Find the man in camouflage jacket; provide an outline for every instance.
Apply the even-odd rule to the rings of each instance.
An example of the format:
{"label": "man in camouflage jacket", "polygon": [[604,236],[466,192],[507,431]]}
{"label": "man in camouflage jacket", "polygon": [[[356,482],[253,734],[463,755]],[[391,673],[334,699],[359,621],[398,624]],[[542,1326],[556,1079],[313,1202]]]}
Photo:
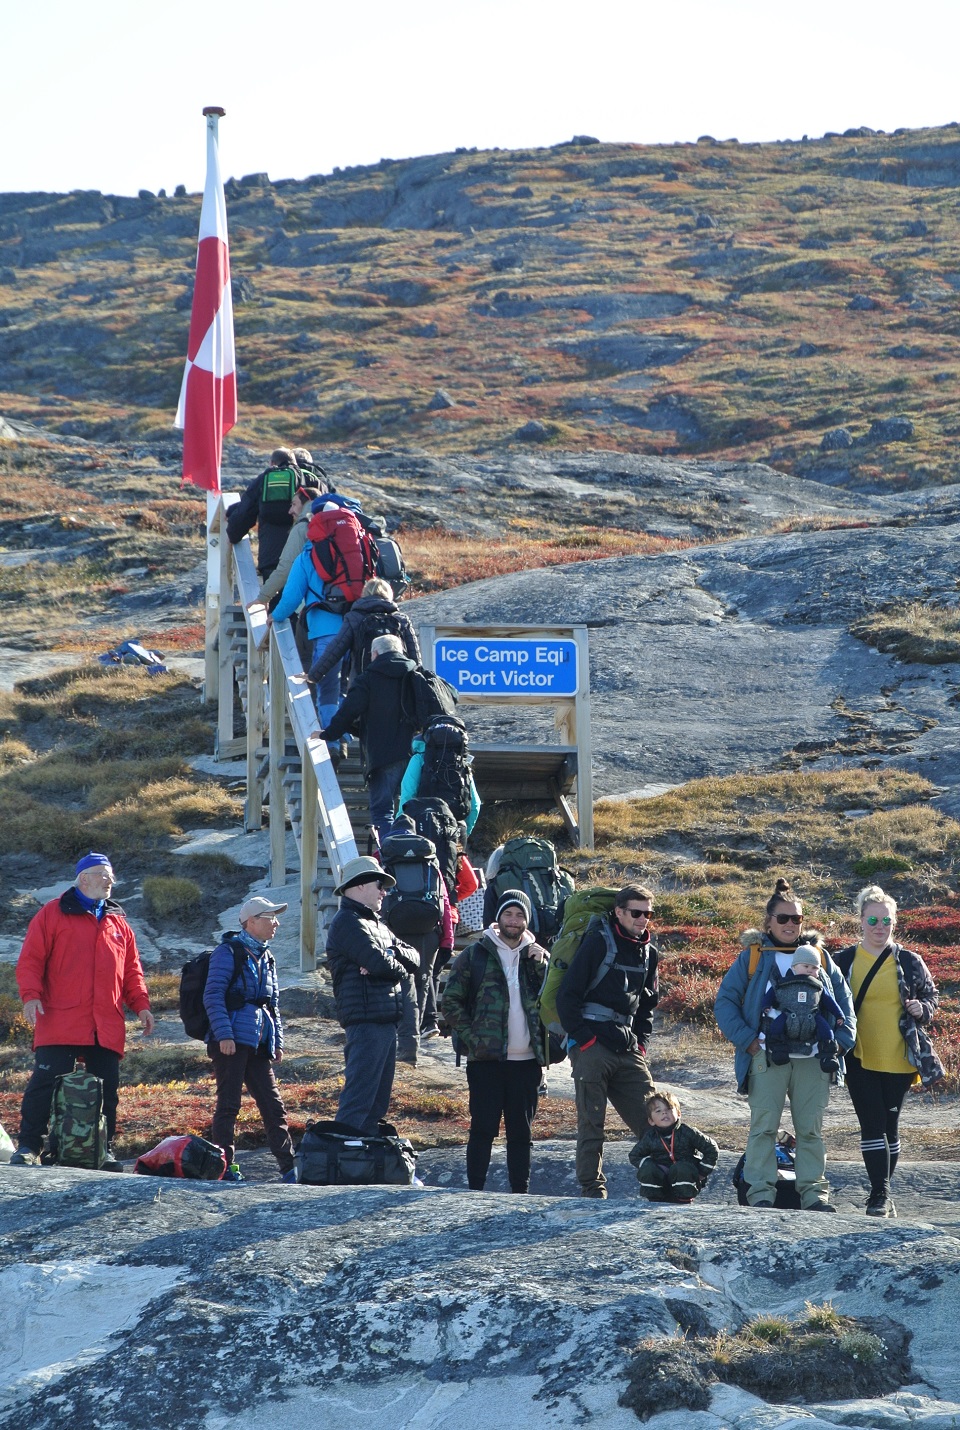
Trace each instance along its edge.
{"label": "man in camouflage jacket", "polygon": [[466,1053],[471,1122],[467,1151],[468,1184],[472,1190],[483,1190],[494,1140],[503,1120],[506,1134],[507,1171],[512,1192],[528,1192],[532,1151],[531,1125],[537,1107],[544,1051],[540,1031],[538,1001],[547,954],[530,933],[531,905],[525,893],[509,889],[500,899],[495,920],[476,943],[463,950],[452,966],[442,1005],[442,1013]]}

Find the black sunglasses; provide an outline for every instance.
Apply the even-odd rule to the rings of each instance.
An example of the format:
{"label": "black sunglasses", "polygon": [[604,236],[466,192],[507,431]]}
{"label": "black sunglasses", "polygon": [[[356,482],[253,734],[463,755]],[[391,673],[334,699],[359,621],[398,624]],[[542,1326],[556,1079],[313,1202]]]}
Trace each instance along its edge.
{"label": "black sunglasses", "polygon": [[626,908],[620,911],[634,918],[643,917],[649,919],[653,914],[653,910],[638,909],[632,908]]}
{"label": "black sunglasses", "polygon": [[788,914],[780,913],[773,916],[779,924],[795,923],[799,926],[802,922],[803,918],[803,914]]}

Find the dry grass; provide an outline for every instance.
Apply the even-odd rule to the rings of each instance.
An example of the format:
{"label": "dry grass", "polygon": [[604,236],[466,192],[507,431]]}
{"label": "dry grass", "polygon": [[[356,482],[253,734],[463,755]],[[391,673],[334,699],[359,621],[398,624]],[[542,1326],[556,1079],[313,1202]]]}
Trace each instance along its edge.
{"label": "dry grass", "polygon": [[619,1403],[633,1409],[641,1420],[668,1410],[701,1411],[710,1407],[710,1387],[717,1381],[735,1385],[773,1405],[843,1400],[858,1396],[879,1396],[891,1393],[910,1381],[909,1333],[893,1322],[839,1315],[829,1303],[819,1307],[807,1302],[805,1314],[794,1321],[765,1313],[736,1330],[706,1331],[707,1318],[690,1305],[689,1322],[674,1339],[650,1338],[641,1342],[631,1357],[628,1386]]}
{"label": "dry grass", "polygon": [[870,645],[903,661],[930,664],[941,664],[960,660],[960,607],[943,605],[933,602],[915,602],[863,618],[851,627],[851,632]]}
{"label": "dry grass", "polygon": [[401,528],[398,535],[413,584],[411,593],[416,595],[522,570],[627,555],[649,555],[690,546],[693,542],[654,537],[641,533],[602,527],[585,527],[547,539],[512,532],[501,541],[492,544],[489,539],[455,536],[443,528],[413,529]]}
{"label": "dry grass", "polygon": [[30,851],[59,861],[94,843],[122,851],[125,863],[133,865],[144,852],[168,847],[170,839],[188,827],[239,819],[239,803],[218,784],[195,777],[186,767],[187,758],[210,749],[213,728],[188,680],[175,676],[151,677],[137,668],[108,669],[98,666],[74,668],[44,679],[29,681],[11,695],[0,696],[0,785],[6,815],[0,833],[0,852]]}

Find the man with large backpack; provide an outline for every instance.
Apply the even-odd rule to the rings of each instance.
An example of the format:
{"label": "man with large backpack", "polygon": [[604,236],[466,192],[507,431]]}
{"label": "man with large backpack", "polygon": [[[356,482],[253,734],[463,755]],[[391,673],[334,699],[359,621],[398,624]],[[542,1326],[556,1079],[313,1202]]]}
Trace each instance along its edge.
{"label": "man with large backpack", "polygon": [[106,1158],[101,1163],[101,1170],[123,1170],[110,1147],[116,1132],[120,1062],[125,1048],[124,1004],[137,1014],[145,1035],[153,1032],[154,1020],[134,934],[120,905],[110,898],[115,877],[109,857],[92,851],[77,861],[75,883],[59,898],[45,904],[30,922],[15,971],[26,1020],[34,1029],[35,1067],[23,1096],[18,1147],[9,1164],[38,1166],[47,1131],[57,1076],[73,1073],[76,1059],[83,1058],[87,1073],[101,1080],[107,1139]]}
{"label": "man with large backpack", "polygon": [[448,957],[454,946],[454,925],[450,895],[438,861],[436,847],[432,841],[418,833],[413,819],[401,813],[381,849],[381,860],[385,870],[396,882],[387,892],[381,912],[390,928],[414,947],[420,955],[420,968],[414,976],[414,998],[405,1000],[400,1029],[400,1060],[415,1062],[420,1039],[438,1036],[436,992],[432,975],[439,952]]}
{"label": "man with large backpack", "polygon": [[329,743],[358,728],[363,751],[364,769],[369,795],[370,821],[382,846],[389,834],[394,821],[397,795],[407,762],[413,728],[403,715],[402,692],[404,679],[415,665],[403,652],[399,638],[390,634],[376,637],[371,648],[372,662],[356,679],[339,708],[320,732],[320,737]]}
{"label": "man with large backpack", "polygon": [[266,581],[278,564],[286,539],[293,525],[290,506],[299,487],[305,483],[291,448],[279,447],[272,452],[269,467],[249,483],[239,501],[232,506],[227,515],[227,537],[234,546],[256,525],[258,529],[257,570],[262,582]]}
{"label": "man with large backpack", "polygon": [[400,792],[401,808],[412,799],[442,799],[465,831],[465,839],[472,832],[480,812],[481,803],[472,774],[473,757],[469,752],[469,741],[465,723],[452,713],[432,717],[422,733],[413,739],[411,757],[404,774]]}
{"label": "man with large backpack", "polygon": [[578,1122],[576,1173],[582,1196],[607,1199],[602,1159],[607,1100],[639,1139],[647,1130],[646,1100],[655,1089],[645,1058],[646,1044],[652,1029],[653,1010],[658,1002],[658,950],[650,939],[649,922],[654,908],[651,890],[630,884],[617,892],[611,914],[592,920],[555,996],[559,1021],[573,1043],[570,1050],[575,1087]]}
{"label": "man with large backpack", "polygon": [[[318,661],[341,628],[345,613],[360,594],[364,581],[373,575],[373,561],[370,555],[370,543],[354,513],[334,502],[324,502],[321,511],[313,513],[307,526],[305,547],[293,563],[279,602],[271,618],[276,621],[287,619],[303,604],[307,633],[312,645],[313,662]],[[320,722],[328,723],[335,713],[340,692],[340,665],[338,661],[327,672],[315,690],[315,702]]]}

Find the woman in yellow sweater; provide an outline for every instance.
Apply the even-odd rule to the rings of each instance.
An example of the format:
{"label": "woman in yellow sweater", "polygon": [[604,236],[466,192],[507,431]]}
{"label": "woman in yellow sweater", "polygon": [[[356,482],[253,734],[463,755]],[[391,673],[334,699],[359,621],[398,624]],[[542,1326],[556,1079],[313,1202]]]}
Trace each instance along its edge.
{"label": "woman in yellow sweater", "polygon": [[908,1088],[918,1081],[933,1082],[942,1073],[925,1032],[938,1004],[938,989],[921,957],[894,942],[898,904],[878,886],[868,886],[859,893],[856,904],[861,923],[861,941],[839,951],[834,957],[852,990],[857,1021],[857,1039],[853,1052],[846,1057],[846,1079],[861,1130],[861,1152],[870,1183],[866,1215],[881,1217],[897,1216],[890,1194],[890,1180],[900,1154],[899,1117]]}

